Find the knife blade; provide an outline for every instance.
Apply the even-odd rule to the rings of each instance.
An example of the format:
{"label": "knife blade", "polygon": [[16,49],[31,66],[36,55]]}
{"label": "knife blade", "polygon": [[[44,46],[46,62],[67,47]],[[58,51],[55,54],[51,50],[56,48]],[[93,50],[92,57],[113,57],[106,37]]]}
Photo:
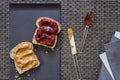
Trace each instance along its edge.
{"label": "knife blade", "polygon": [[68,36],[70,43],[70,44],[72,55],[76,54],[77,51],[76,50],[75,42],[74,38],[73,31],[70,27],[68,30]]}
{"label": "knife blade", "polygon": [[77,52],[75,43],[74,36],[72,28],[69,28],[68,31],[68,36],[70,44],[72,55],[73,60],[75,68],[77,75],[78,80],[81,80],[80,70],[77,57],[76,54]]}

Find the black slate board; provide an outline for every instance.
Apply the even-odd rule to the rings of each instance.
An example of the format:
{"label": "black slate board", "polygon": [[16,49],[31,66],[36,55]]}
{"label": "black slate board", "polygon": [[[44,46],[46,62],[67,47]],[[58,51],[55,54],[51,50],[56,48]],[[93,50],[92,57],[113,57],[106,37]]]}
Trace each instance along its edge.
{"label": "black slate board", "polygon": [[[37,18],[42,17],[49,17],[54,19],[60,22],[60,5],[58,4],[11,4],[10,7],[10,48],[8,49],[11,49],[16,45],[21,42],[28,41],[32,41],[33,34],[36,28],[36,27],[35,23]],[[54,50],[49,49],[41,46],[35,45],[34,46],[35,51],[38,58],[41,63],[41,66],[32,70],[29,71],[21,75],[18,74],[15,69],[14,64],[10,58],[10,80],[14,80],[15,78],[19,78],[23,80],[59,80],[60,78],[60,35],[59,33],[58,40],[56,46]]]}

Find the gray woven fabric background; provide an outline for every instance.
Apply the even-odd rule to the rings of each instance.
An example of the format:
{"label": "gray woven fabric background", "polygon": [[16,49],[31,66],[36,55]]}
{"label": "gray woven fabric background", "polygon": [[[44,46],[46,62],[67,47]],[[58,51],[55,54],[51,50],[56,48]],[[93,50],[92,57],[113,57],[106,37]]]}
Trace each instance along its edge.
{"label": "gray woven fabric background", "polygon": [[[76,77],[71,54],[70,47],[67,35],[67,31],[68,27],[69,27],[73,28],[76,44],[77,49],[78,53],[77,55],[79,60],[79,64],[82,76],[82,80],[96,80],[98,79],[99,71],[101,66],[101,62],[98,56],[100,53],[104,51],[103,47],[104,43],[108,42],[111,37],[112,34],[116,31],[120,31],[120,1],[116,0],[1,0],[0,5],[0,80],[9,80],[9,56],[8,52],[9,48],[9,4],[14,3],[20,4],[23,3],[60,3],[61,5],[61,26],[62,24],[61,38],[61,80],[75,80]],[[92,26],[90,27],[86,42],[84,48],[83,53],[80,53],[80,48],[79,50],[80,44],[80,40],[81,42],[84,27],[83,24],[84,17],[88,11],[92,11],[94,14],[94,21]]]}

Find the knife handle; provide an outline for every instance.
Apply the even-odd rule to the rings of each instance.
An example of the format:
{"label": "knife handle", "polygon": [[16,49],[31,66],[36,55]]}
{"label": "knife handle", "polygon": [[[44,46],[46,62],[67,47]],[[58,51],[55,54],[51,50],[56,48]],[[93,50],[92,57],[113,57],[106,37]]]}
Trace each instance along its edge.
{"label": "knife handle", "polygon": [[78,60],[76,54],[74,54],[73,57],[74,64],[77,75],[78,80],[81,80],[81,76],[80,71]]}
{"label": "knife handle", "polygon": [[88,28],[90,27],[85,27],[82,38],[80,45],[80,53],[82,53],[84,45],[85,45],[86,38],[88,33]]}

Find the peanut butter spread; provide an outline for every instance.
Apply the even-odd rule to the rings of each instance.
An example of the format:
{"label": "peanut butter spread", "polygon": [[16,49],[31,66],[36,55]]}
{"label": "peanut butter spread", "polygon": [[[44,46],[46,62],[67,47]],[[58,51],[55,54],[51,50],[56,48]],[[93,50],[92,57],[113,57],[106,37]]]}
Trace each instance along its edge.
{"label": "peanut butter spread", "polygon": [[[73,33],[72,28],[68,28],[68,36],[70,43],[72,38],[73,37]],[[69,46],[72,48],[74,48],[74,46],[72,45]]]}
{"label": "peanut butter spread", "polygon": [[68,37],[70,41],[73,35],[73,32],[71,28],[69,28],[68,31]]}
{"label": "peanut butter spread", "polygon": [[26,71],[36,67],[39,66],[40,63],[39,62],[33,50],[33,47],[31,43],[29,42],[23,42],[19,44],[17,46],[11,50],[11,53],[13,57],[15,64],[16,68],[20,70],[21,72],[22,70],[22,73]]}

